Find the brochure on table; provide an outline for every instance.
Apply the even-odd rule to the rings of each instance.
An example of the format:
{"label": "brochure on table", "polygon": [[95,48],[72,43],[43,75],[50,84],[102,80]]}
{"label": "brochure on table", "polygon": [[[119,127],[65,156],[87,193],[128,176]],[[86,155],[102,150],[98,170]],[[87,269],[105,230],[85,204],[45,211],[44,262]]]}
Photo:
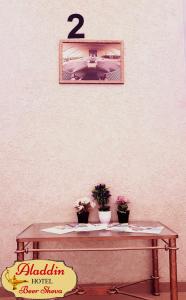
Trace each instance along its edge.
{"label": "brochure on table", "polygon": [[119,232],[138,233],[160,234],[163,229],[163,226],[153,227],[143,226],[124,224],[113,223],[109,224],[99,224],[101,223],[96,224],[92,224],[88,223],[89,224],[75,224],[77,225],[71,224],[67,224],[63,226],[60,225],[42,229],[42,231],[50,233],[59,234],[64,234],[72,232],[88,232],[102,230],[107,230]]}

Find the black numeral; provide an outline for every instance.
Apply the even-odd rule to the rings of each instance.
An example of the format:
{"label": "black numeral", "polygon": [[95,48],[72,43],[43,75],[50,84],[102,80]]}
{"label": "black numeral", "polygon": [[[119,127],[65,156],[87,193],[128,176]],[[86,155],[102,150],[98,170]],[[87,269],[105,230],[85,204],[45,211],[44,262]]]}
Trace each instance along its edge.
{"label": "black numeral", "polygon": [[68,36],[69,39],[78,38],[84,38],[85,36],[85,34],[83,33],[77,33],[78,30],[82,27],[84,23],[84,19],[82,15],[78,14],[73,14],[68,17],[68,22],[72,22],[74,18],[75,19],[78,19],[79,21],[77,25],[72,29]]}

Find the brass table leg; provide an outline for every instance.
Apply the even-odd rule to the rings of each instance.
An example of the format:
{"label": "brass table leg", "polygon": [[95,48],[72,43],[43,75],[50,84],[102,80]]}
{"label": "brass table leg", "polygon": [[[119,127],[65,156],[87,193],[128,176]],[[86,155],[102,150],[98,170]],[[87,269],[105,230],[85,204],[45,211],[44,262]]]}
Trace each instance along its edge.
{"label": "brass table leg", "polygon": [[[35,260],[36,258],[36,261],[39,257],[39,252],[35,251],[34,253],[33,251],[33,259]],[[39,242],[35,241],[33,243],[33,249],[39,249]]]}
{"label": "brass table leg", "polygon": [[[23,261],[24,259],[24,252],[19,252],[21,253],[17,253],[17,261]],[[17,242],[17,250],[19,251],[20,250],[24,250],[24,242]]]}
{"label": "brass table leg", "polygon": [[[17,253],[17,261],[23,261],[24,259],[24,252],[19,252],[21,253]],[[17,240],[17,250],[24,250],[24,242],[18,242]],[[25,298],[19,297],[17,297],[17,300],[22,300]]]}
{"label": "brass table leg", "polygon": [[[159,273],[158,256],[158,251],[157,249],[153,249],[152,252],[152,294],[158,296],[160,295],[159,284]],[[158,245],[158,240],[154,239],[152,241],[152,245],[153,247],[157,247]]]}
{"label": "brass table leg", "polygon": [[176,245],[176,240],[174,237],[173,239],[169,239],[169,259],[170,277],[170,299],[173,300],[178,300],[178,296],[177,281],[177,265],[176,250],[177,252]]}

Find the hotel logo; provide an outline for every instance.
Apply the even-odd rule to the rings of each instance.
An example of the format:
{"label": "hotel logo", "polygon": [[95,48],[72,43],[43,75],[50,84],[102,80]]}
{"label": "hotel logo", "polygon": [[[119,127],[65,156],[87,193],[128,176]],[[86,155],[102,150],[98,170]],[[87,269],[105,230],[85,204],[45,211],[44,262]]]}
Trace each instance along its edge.
{"label": "hotel logo", "polygon": [[48,299],[52,298],[63,297],[75,288],[77,284],[77,276],[73,269],[65,265],[64,262],[59,261],[43,260],[27,260],[29,261],[15,262],[14,265],[5,269],[2,275],[2,284],[5,289],[9,291],[14,293],[15,297],[19,297],[31,299]]}

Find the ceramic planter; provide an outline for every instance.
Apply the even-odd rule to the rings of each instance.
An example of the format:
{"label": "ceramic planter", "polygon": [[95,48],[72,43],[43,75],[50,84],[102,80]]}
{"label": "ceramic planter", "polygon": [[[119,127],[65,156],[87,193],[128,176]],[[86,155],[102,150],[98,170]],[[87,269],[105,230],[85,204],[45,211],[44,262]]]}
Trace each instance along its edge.
{"label": "ceramic planter", "polygon": [[110,222],[111,218],[111,211],[100,211],[98,212],[99,216],[100,222],[104,224],[108,224]]}
{"label": "ceramic planter", "polygon": [[118,218],[118,222],[121,223],[128,223],[130,211],[128,210],[125,212],[117,211]]}
{"label": "ceramic planter", "polygon": [[83,211],[85,212],[77,213],[78,220],[78,223],[88,223],[89,212],[87,211]]}

